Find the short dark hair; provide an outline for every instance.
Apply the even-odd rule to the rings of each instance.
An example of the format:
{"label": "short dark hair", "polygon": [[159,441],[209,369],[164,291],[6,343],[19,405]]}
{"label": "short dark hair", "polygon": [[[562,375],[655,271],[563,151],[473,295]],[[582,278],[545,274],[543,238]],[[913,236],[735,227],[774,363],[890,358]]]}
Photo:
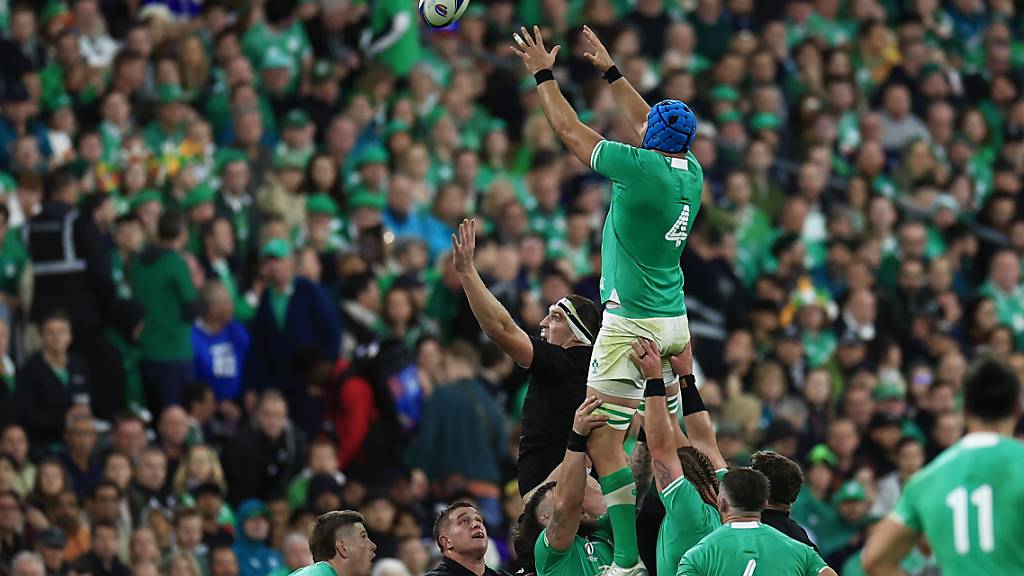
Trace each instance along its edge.
{"label": "short dark hair", "polygon": [[1020,383],[1012,370],[1002,363],[992,358],[986,358],[973,365],[964,379],[964,409],[967,415],[988,422],[1005,420],[1013,417],[1017,412],[1020,401]]}
{"label": "short dark hair", "polygon": [[735,509],[751,512],[761,512],[765,507],[769,492],[769,482],[765,475],[753,468],[744,467],[731,469],[721,483],[722,490],[730,506]]}
{"label": "short dark hair", "polygon": [[95,500],[101,490],[105,488],[109,488],[114,490],[119,500],[122,496],[122,492],[120,488],[117,484],[110,480],[104,480],[97,482],[89,491],[89,500]]}
{"label": "short dark hair", "polygon": [[207,395],[213,391],[205,382],[195,380],[187,383],[183,388],[181,401],[186,411],[190,411],[195,405],[203,402]]}
{"label": "short dark hair", "polygon": [[804,481],[804,476],[798,464],[786,457],[773,451],[759,451],[752,455],[751,466],[754,470],[761,472],[769,481],[769,490],[768,501],[774,504],[789,505],[795,502]]}
{"label": "short dark hair", "polygon": [[345,279],[341,284],[341,292],[343,297],[350,300],[356,298],[368,288],[372,283],[376,282],[376,278],[372,272],[364,272],[355,274]]}
{"label": "short dark hair", "polygon": [[53,309],[44,315],[39,325],[40,330],[49,323],[53,321],[60,321],[70,326],[71,323],[68,314],[62,309]]}
{"label": "short dark hair", "polygon": [[200,517],[200,513],[195,508],[189,507],[181,507],[174,512],[173,525],[176,529],[183,521],[193,517]]}
{"label": "short dark hair", "polygon": [[544,528],[540,523],[537,517],[537,513],[540,505],[548,494],[553,491],[557,484],[554,480],[537,487],[532,496],[526,501],[524,511],[519,517],[516,528],[514,542],[518,565],[526,573],[535,572],[535,544]]}
{"label": "short dark hair", "polygon": [[92,525],[92,533],[95,534],[97,529],[102,528],[108,529],[112,531],[116,534],[118,534],[119,530],[115,522],[111,520],[105,519],[101,519],[93,522]]}
{"label": "short dark hair", "polygon": [[171,241],[176,239],[186,230],[186,220],[184,214],[177,210],[172,209],[164,212],[160,217],[158,221],[157,231],[158,239],[162,241]]}
{"label": "short dark hair", "polygon": [[441,547],[439,540],[442,530],[447,523],[453,513],[458,510],[465,508],[477,509],[476,505],[468,501],[462,500],[453,503],[446,507],[438,514],[433,527],[432,536],[440,551]]}
{"label": "short dark hair", "polygon": [[314,562],[328,561],[336,555],[335,541],[339,538],[339,531],[364,522],[363,516],[357,512],[349,510],[327,512],[317,517],[309,539],[309,546]]}

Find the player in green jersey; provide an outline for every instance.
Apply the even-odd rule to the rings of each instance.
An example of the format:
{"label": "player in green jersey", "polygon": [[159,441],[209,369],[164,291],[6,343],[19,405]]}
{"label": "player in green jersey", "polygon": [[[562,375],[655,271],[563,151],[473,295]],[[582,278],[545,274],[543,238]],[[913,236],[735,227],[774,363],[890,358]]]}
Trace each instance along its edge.
{"label": "player in green jersey", "polygon": [[[656,552],[657,574],[674,574],[684,553],[722,524],[717,507],[718,487],[717,469],[724,473],[725,462],[718,450],[712,423],[694,384],[688,380],[684,390],[683,407],[686,430],[695,445],[678,447],[676,432],[680,429],[669,414],[662,375],[660,353],[655,344],[645,339],[634,342],[631,358],[646,379],[644,428],[647,448],[651,456],[655,482],[665,509],[665,516],[659,529]],[[685,378],[693,372],[688,346],[682,355],[673,358],[673,369]],[[683,443],[689,444],[688,438],[682,437]],[[703,446],[704,453],[695,446]]]}
{"label": "player in green jersey", "polygon": [[588,393],[603,400],[601,411],[609,417],[608,427],[595,433],[588,450],[599,477],[615,536],[615,559],[605,576],[636,576],[646,571],[638,556],[635,524],[636,488],[622,448],[625,432],[643,397],[645,379],[628,359],[632,344],[639,336],[654,341],[664,355],[662,369],[672,398],[677,385],[667,357],[681,353],[690,339],[683,297],[683,279],[678,261],[701,203],[703,171],[689,148],[697,132],[696,118],[687,105],[677,100],[665,100],[651,107],[619,72],[607,51],[588,27],[582,31],[590,46],[585,56],[603,73],[624,116],[642,140],[641,147],[605,140],[581,121],[560,90],[551,70],[560,47],[546,50],[538,26],[531,33],[524,28],[513,37],[517,45],[513,47],[537,82],[540,101],[550,125],[567,148],[582,162],[612,181],[612,199],[603,234],[601,296],[607,311],[595,344],[588,379]]}
{"label": "player in green jersey", "polygon": [[922,537],[926,538],[937,559],[943,574],[1024,574],[1024,548],[1018,540],[1024,532],[1024,516],[1019,511],[1024,498],[1024,472],[1018,464],[1024,460],[1024,445],[1013,438],[1015,425],[1020,415],[1020,382],[1010,369],[994,360],[986,359],[973,368],[963,382],[964,412],[968,434],[909,480],[894,511],[877,526],[867,541],[862,558],[864,569],[873,576],[901,575],[900,563]]}
{"label": "player in green jersey", "polygon": [[612,541],[607,516],[596,519],[585,516],[582,510],[587,475],[586,464],[586,450],[587,438],[593,430],[606,426],[607,417],[594,412],[602,404],[599,399],[592,397],[586,399],[576,412],[568,444],[557,481],[544,484],[534,492],[520,518],[515,546],[520,563],[527,573],[535,572],[537,576],[596,576],[612,561]]}
{"label": "player in green jersey", "polygon": [[376,547],[367,534],[362,515],[357,512],[346,510],[328,512],[318,517],[313,527],[309,540],[309,547],[315,564],[294,571],[291,576],[369,576],[375,554]]}
{"label": "player in green jersey", "polygon": [[717,504],[724,524],[683,555],[676,572],[676,576],[836,576],[836,572],[829,568],[813,549],[760,522],[761,514],[767,502],[769,485],[766,476],[750,468],[737,468],[729,471],[722,481]]}

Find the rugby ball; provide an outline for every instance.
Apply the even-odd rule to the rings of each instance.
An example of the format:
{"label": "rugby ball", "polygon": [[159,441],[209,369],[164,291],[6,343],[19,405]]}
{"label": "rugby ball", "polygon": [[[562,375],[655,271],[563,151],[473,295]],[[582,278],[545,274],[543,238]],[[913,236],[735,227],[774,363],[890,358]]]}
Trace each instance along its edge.
{"label": "rugby ball", "polygon": [[444,28],[454,23],[460,19],[465,12],[470,3],[470,0],[419,0],[419,11],[424,21],[430,26],[436,28]]}

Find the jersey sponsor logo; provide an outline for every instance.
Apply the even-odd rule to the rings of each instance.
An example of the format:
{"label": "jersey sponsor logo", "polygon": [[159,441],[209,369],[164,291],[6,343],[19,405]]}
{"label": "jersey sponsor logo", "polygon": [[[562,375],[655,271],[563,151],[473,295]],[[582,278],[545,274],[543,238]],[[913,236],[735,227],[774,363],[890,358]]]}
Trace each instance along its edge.
{"label": "jersey sponsor logo", "polygon": [[690,208],[689,204],[684,204],[679,216],[671,228],[665,234],[664,239],[670,242],[674,242],[674,245],[677,249],[682,243],[686,241],[688,236],[687,232],[690,216]]}

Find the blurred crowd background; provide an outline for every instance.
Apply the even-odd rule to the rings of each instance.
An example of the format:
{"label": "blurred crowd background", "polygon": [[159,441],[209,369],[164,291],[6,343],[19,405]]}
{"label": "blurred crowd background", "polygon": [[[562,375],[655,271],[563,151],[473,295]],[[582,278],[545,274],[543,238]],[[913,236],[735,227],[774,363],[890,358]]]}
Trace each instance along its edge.
{"label": "blurred crowd background", "polygon": [[[0,1],[0,375],[0,571],[15,576],[279,576],[310,562],[305,536],[316,514],[339,507],[361,510],[378,551],[382,576],[420,575],[437,560],[429,529],[438,507],[462,496],[478,501],[489,525],[491,565],[511,566],[510,526],[523,508],[513,480],[525,373],[480,334],[448,254],[453,227],[466,216],[482,223],[476,266],[519,323],[534,334],[549,305],[570,292],[598,299],[601,230],[610,186],[562,149],[539,109],[533,84],[509,48],[513,28],[539,23],[546,38],[564,46],[555,72],[584,121],[610,139],[638,143],[618,117],[608,86],[583,57],[580,27],[586,22],[605,42],[621,70],[649,101],[680,98],[699,113],[700,127],[693,149],[706,174],[703,205],[682,260],[698,380],[715,422],[723,456],[742,465],[754,449],[770,448],[803,463],[807,482],[793,512],[841,574],[853,574],[866,529],[893,506],[907,477],[962,435],[959,382],[970,359],[992,353],[1024,376],[1024,97],[1024,14],[1019,0],[475,0],[454,29],[427,30],[410,0],[5,0]],[[920,551],[904,565],[912,575],[931,568]]]}

